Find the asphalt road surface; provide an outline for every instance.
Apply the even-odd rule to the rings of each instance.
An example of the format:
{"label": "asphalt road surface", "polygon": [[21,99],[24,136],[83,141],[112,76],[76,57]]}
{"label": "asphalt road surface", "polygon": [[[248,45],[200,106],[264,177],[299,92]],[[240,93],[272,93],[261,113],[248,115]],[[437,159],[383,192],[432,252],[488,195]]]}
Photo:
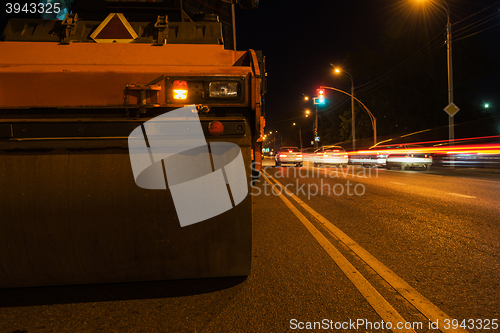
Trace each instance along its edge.
{"label": "asphalt road surface", "polygon": [[254,207],[252,274],[248,277],[80,286],[8,289],[0,290],[0,332],[287,332],[291,331],[386,332],[500,332],[500,174],[454,171],[390,171],[349,166],[345,168],[275,167],[272,159],[265,159],[265,172],[252,188]]}

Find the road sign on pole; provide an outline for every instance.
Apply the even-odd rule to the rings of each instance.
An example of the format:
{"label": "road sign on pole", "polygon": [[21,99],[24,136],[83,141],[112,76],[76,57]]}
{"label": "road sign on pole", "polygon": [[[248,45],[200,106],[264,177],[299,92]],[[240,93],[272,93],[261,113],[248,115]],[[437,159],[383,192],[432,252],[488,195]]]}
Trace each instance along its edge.
{"label": "road sign on pole", "polygon": [[451,117],[453,117],[460,109],[452,102],[444,108],[444,111]]}

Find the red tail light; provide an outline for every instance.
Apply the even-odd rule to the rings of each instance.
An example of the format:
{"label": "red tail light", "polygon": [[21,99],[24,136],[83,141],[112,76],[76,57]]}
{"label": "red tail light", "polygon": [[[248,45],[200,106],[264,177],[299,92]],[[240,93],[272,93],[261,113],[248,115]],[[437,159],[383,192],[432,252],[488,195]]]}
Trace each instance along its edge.
{"label": "red tail light", "polygon": [[287,157],[287,155],[285,154],[281,154],[278,156],[283,157]]}
{"label": "red tail light", "polygon": [[222,123],[218,121],[213,121],[208,124],[209,133],[212,135],[217,136],[221,135],[224,131],[224,127]]}
{"label": "red tail light", "polygon": [[297,156],[295,157],[302,158],[302,154],[297,154],[299,155],[295,155]]}

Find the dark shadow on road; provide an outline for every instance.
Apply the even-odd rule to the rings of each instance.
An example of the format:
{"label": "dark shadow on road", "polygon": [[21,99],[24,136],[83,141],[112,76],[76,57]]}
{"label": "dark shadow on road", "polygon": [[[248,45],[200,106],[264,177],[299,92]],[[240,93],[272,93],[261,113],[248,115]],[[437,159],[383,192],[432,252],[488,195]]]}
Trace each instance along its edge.
{"label": "dark shadow on road", "polygon": [[180,280],[106,284],[66,286],[0,289],[0,308],[11,307],[46,305],[76,303],[87,303],[128,300],[169,298],[196,295],[214,292],[234,287],[244,282],[247,277],[241,277],[216,278],[202,279]]}

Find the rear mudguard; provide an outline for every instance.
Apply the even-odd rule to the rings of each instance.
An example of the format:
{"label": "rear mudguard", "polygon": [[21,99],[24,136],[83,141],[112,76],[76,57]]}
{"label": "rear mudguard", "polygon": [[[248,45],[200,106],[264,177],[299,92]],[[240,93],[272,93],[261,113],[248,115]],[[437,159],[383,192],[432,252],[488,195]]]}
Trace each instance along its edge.
{"label": "rear mudguard", "polygon": [[[252,208],[250,194],[234,208],[222,214],[201,222],[184,227],[180,227],[170,190],[145,190],[135,184],[126,140],[68,138],[63,140],[3,141],[0,145],[0,288],[178,279],[235,276],[245,276],[251,272]],[[225,138],[221,141],[233,142],[240,146],[245,165],[247,178],[251,177],[251,140]],[[197,209],[197,202],[192,202],[193,209]]]}

